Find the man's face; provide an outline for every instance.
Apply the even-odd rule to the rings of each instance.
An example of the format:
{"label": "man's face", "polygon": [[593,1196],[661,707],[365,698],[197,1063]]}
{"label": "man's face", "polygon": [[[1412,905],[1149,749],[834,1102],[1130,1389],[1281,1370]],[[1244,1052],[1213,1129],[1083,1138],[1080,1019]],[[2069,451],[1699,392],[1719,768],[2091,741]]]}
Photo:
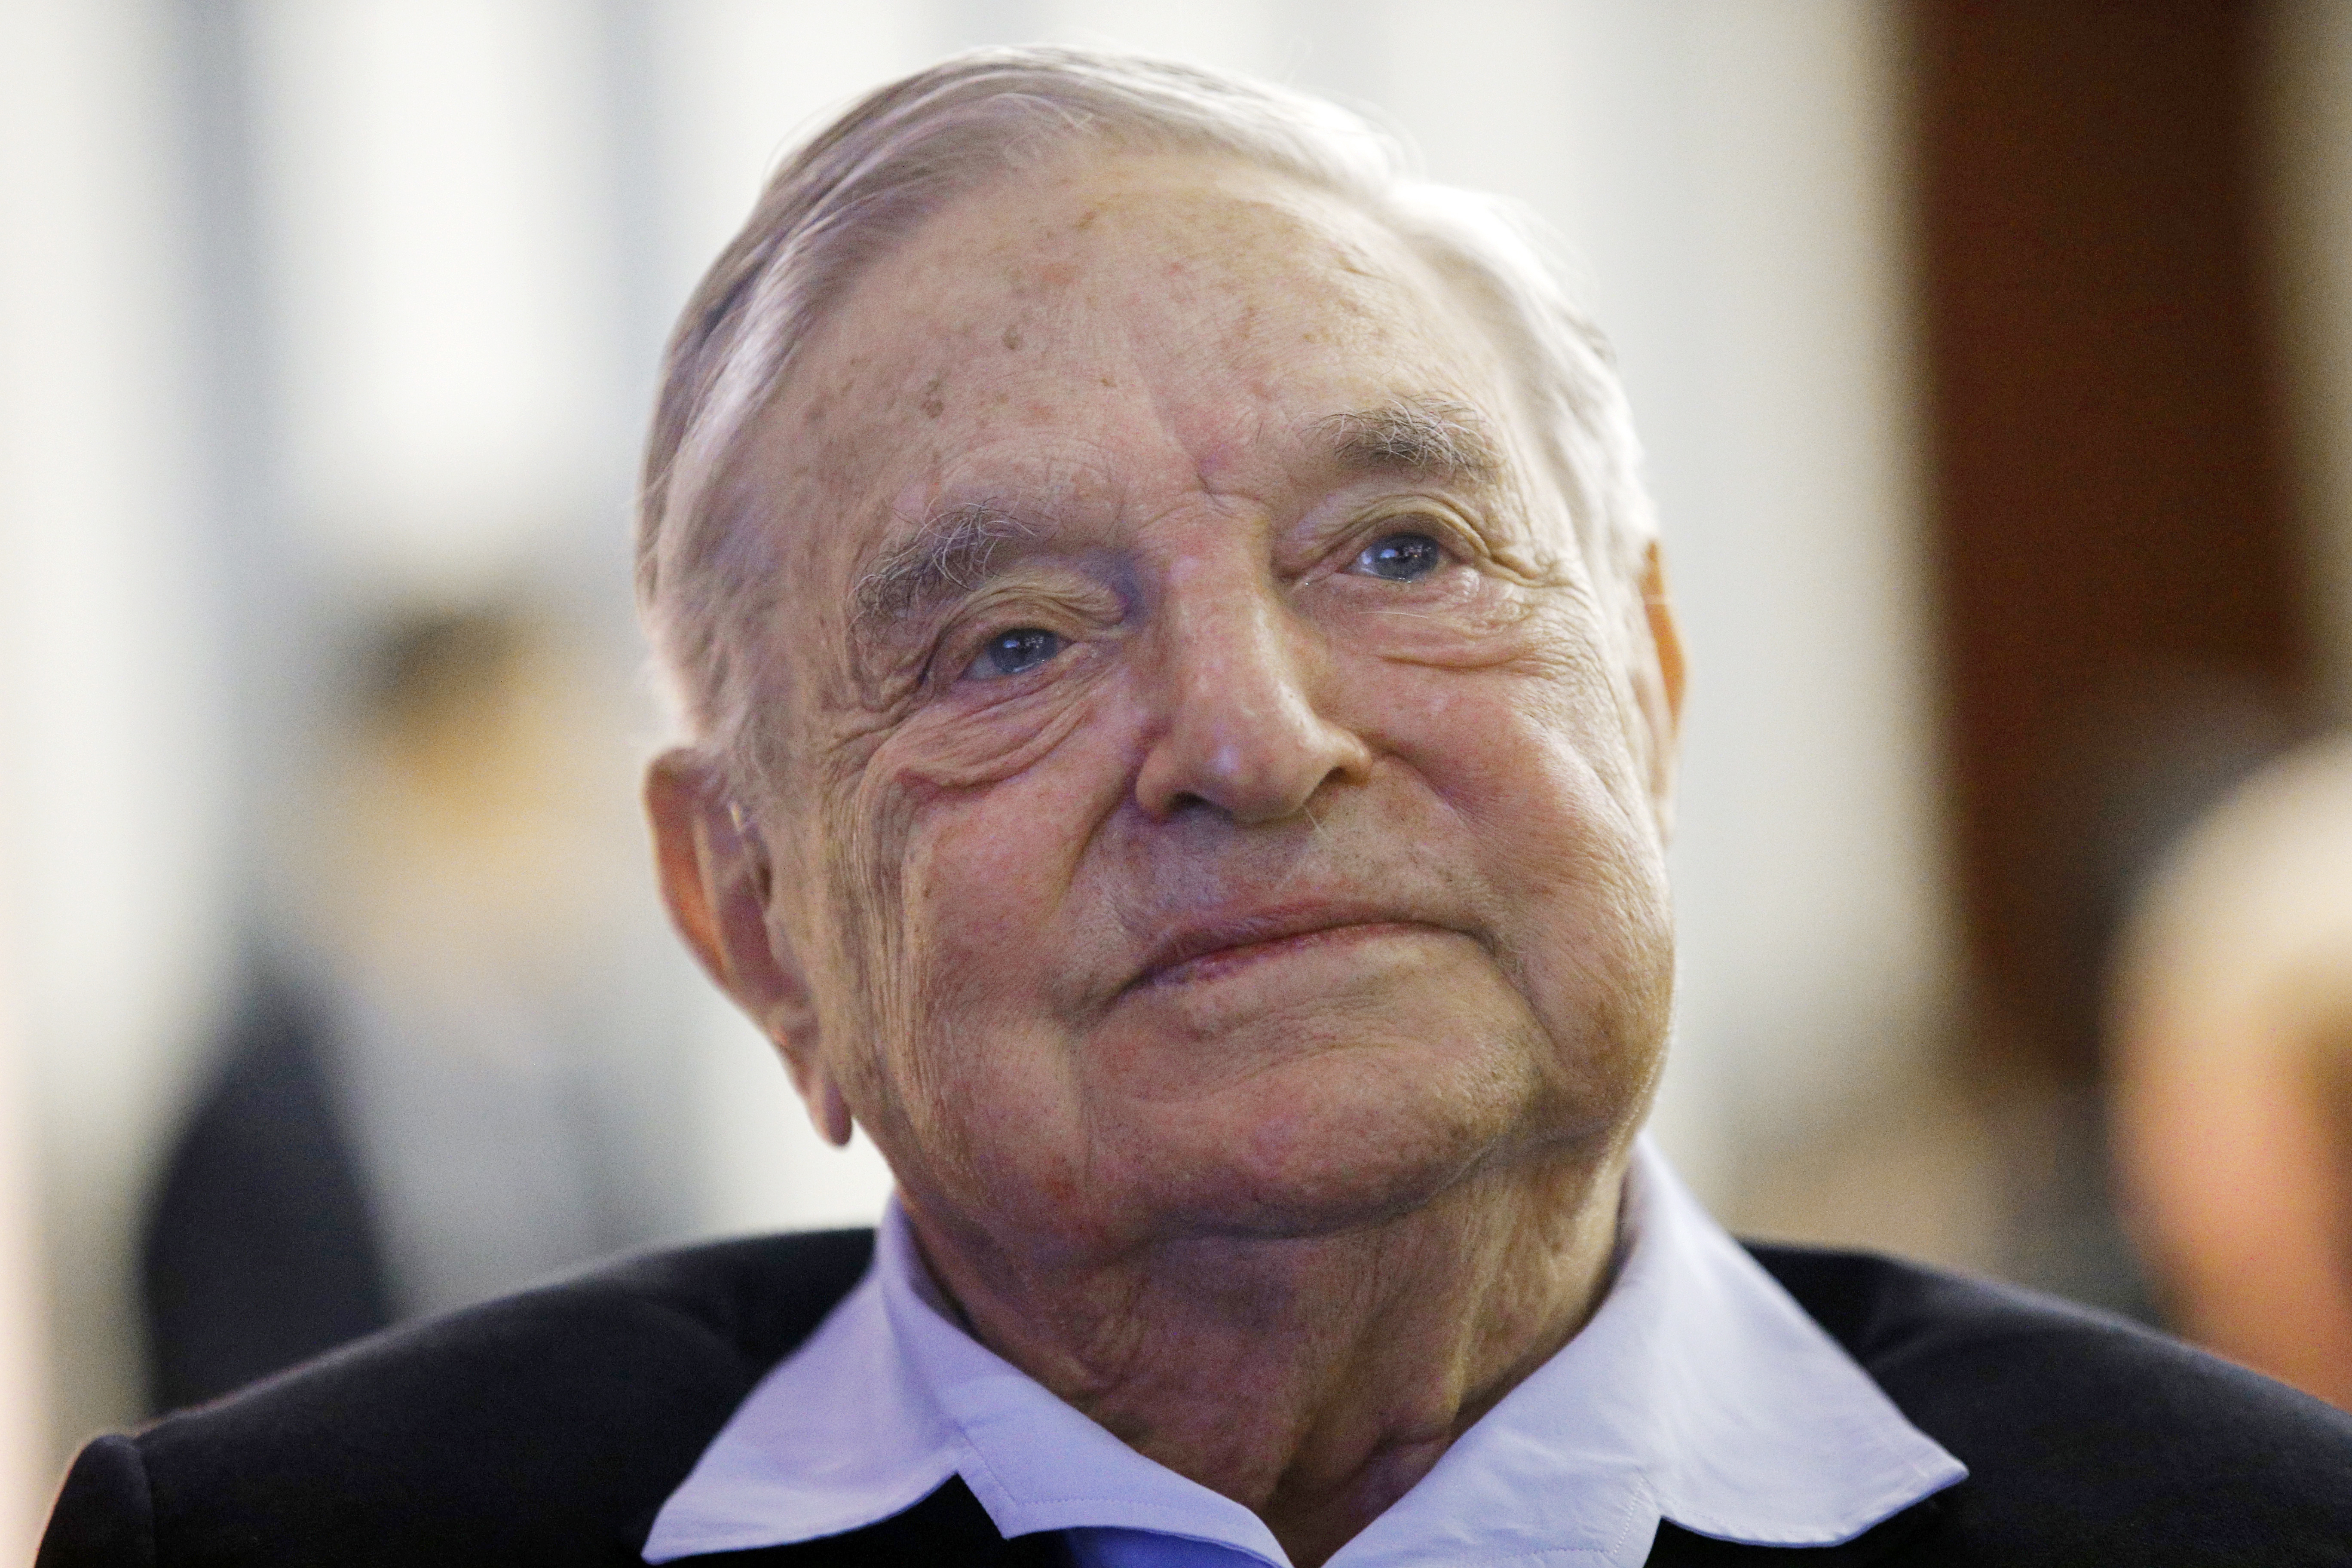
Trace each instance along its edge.
{"label": "man's face", "polygon": [[1398,238],[1341,201],[1229,162],[1103,155],[1011,180],[945,211],[859,280],[762,422],[746,476],[783,556],[771,658],[785,670],[766,722],[783,783],[756,814],[774,865],[768,935],[814,996],[813,1050],[928,1219],[1100,1251],[1190,1234],[1316,1234],[1397,1214],[1498,1163],[1620,1144],[1644,1110],[1666,1026],[1672,960],[1648,741],[1563,503],[1526,424],[1514,374],[1476,314]]}

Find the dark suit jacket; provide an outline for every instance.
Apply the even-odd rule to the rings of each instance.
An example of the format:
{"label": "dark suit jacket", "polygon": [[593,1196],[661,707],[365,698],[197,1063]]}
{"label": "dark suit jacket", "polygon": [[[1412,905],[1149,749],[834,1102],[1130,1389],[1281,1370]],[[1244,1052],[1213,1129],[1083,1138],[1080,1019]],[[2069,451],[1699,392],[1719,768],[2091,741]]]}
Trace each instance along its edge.
{"label": "dark suit jacket", "polygon": [[[226,1399],[88,1446],[66,1479],[38,1568],[292,1564],[557,1565],[635,1564],[656,1511],[758,1378],[808,1334],[866,1267],[871,1233],[838,1232],[725,1243],[648,1258],[366,1341]],[[1757,1246],[1757,1258],[1927,1432],[1970,1467],[1970,1479],[1843,1547],[1816,1550],[1735,1547],[1662,1526],[1650,1563],[1790,1568],[1970,1564],[2267,1565],[2352,1563],[2352,1416],[2160,1337],[2042,1300],[1864,1255]],[[1003,1542],[959,1480],[876,1528],[803,1545],[696,1560],[782,1565],[1052,1563],[1062,1555],[1055,1537]]]}

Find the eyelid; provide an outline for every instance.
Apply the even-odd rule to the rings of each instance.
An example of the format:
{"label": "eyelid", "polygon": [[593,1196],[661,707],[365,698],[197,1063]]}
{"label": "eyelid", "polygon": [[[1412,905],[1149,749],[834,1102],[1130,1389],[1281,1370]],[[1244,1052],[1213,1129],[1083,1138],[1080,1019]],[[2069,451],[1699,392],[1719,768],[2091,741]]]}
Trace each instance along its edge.
{"label": "eyelid", "polygon": [[1068,589],[1041,590],[1034,586],[982,591],[943,618],[924,666],[925,683],[950,684],[959,681],[990,639],[1029,626],[1054,632],[1070,645],[1082,641],[1103,624],[1104,616],[1090,614],[1081,601],[1085,594]]}
{"label": "eyelid", "polygon": [[1338,546],[1327,556],[1339,573],[1349,574],[1363,552],[1383,539],[1400,533],[1421,533],[1434,540],[1457,563],[1475,565],[1492,559],[1493,552],[1476,529],[1437,502],[1405,503],[1370,513],[1354,520],[1342,533]]}
{"label": "eyelid", "polygon": [[[958,681],[978,679],[991,683],[1016,679],[1055,662],[1068,648],[1070,640],[1061,633],[1046,627],[1024,625],[1008,627],[984,636],[973,648],[969,658],[961,660],[956,678]],[[992,675],[975,675],[975,671],[982,660],[990,658],[997,644],[1021,631],[1034,631],[1055,640],[1055,647],[1031,665],[1018,670],[1007,670]]]}

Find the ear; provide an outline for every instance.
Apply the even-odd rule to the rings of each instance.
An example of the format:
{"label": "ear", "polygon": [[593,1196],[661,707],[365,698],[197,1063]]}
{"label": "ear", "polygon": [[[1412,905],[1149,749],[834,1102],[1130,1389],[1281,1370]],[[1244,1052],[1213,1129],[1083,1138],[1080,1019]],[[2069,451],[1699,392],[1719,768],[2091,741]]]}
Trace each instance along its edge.
{"label": "ear", "polygon": [[1679,742],[1679,720],[1685,687],[1685,655],[1665,582],[1660,546],[1654,539],[1647,547],[1640,590],[1650,658],[1642,662],[1636,679],[1637,697],[1652,739],[1649,750],[1650,787],[1662,839],[1671,839],[1674,819],[1675,790]]}
{"label": "ear", "polygon": [[649,767],[644,793],[663,897],[676,927],[710,978],[758,1025],[778,1048],[821,1134],[836,1145],[847,1143],[853,1125],[849,1109],[823,1058],[817,1016],[803,968],[787,940],[769,918],[774,872],[756,823],[730,799],[720,771],[710,757],[690,747],[663,752]]}

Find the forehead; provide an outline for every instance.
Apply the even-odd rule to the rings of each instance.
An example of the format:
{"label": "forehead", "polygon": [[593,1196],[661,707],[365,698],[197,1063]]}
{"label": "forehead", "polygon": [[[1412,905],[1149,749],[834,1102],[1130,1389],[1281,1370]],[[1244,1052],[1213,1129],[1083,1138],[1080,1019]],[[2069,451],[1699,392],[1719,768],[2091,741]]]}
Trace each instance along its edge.
{"label": "forehead", "polygon": [[785,510],[821,510],[827,526],[796,532],[824,553],[856,555],[956,493],[1000,487],[1077,492],[1117,508],[1170,485],[1257,491],[1298,461],[1318,420],[1405,397],[1458,400],[1507,423],[1509,378],[1493,339],[1460,296],[1401,237],[1344,199],[1253,166],[1183,154],[1090,155],[1001,182],[949,206],[863,276],[805,352],[756,439],[772,484],[795,492]]}

